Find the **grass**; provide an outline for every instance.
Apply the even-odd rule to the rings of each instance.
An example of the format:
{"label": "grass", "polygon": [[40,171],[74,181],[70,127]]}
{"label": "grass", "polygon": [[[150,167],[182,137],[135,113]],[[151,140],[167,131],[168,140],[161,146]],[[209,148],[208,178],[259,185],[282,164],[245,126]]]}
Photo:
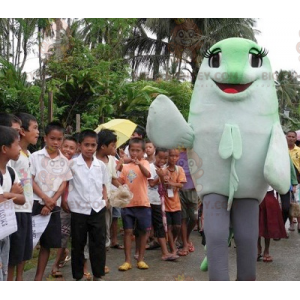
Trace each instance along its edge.
{"label": "grass", "polygon": [[[37,247],[33,250],[33,256],[31,260],[27,261],[26,261],[24,269],[24,271],[27,271],[33,268],[36,268],[37,266],[38,261],[39,249],[38,250]],[[50,251],[50,255],[49,260],[51,260],[55,258],[56,257],[57,249],[51,249]]]}

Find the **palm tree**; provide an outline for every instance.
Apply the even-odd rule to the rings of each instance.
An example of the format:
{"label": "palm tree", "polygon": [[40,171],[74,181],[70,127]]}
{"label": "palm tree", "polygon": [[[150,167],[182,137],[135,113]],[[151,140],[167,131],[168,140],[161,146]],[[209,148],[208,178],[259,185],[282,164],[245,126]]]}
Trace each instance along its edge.
{"label": "palm tree", "polygon": [[[197,28],[198,44],[202,46],[195,48],[196,52],[190,53],[184,53],[184,46],[183,52],[178,55],[174,52],[173,54],[179,59],[179,74],[181,67],[181,62],[184,61],[190,65],[191,70],[187,69],[191,74],[193,84],[195,81],[203,55],[200,48],[207,48],[222,39],[230,37],[242,37],[254,40],[256,31],[253,28],[255,21],[254,19],[241,19],[235,19],[145,19],[139,19],[133,32],[133,36],[128,39],[124,47],[124,51],[125,55],[131,55],[130,60],[135,62],[136,70],[140,65],[144,65],[153,70],[153,79],[156,79],[158,74],[158,66],[164,64],[168,66],[169,59],[172,51],[172,39],[174,39],[173,33],[176,33],[176,27],[181,26],[181,24],[186,22],[193,23]],[[149,33],[155,36],[149,36]]]}
{"label": "palm tree", "polygon": [[294,71],[280,70],[279,72],[275,72],[277,78],[275,82],[277,91],[277,95],[279,103],[279,111],[281,118],[282,123],[284,118],[287,119],[287,116],[284,115],[284,111],[288,109],[290,110],[290,115],[288,118],[293,121],[293,118],[299,118],[299,109],[300,111],[299,102],[300,98],[299,96],[300,88],[300,84],[293,72]]}

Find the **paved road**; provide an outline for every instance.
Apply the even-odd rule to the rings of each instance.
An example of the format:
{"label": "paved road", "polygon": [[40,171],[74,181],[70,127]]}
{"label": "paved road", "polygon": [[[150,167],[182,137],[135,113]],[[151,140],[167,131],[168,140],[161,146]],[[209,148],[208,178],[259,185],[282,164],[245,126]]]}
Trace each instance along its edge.
{"label": "paved road", "polygon": [[[199,266],[204,256],[204,249],[201,243],[201,237],[197,232],[193,232],[192,237],[196,250],[185,257],[181,257],[175,262],[165,262],[160,260],[160,249],[148,250],[146,252],[145,260],[150,267],[148,270],[140,270],[136,268],[134,263],[132,270],[124,272],[118,271],[118,266],[124,262],[124,254],[123,250],[111,249],[107,252],[107,264],[110,269],[110,273],[105,276],[105,281],[168,281],[181,280],[208,281],[208,273],[200,271]],[[257,262],[257,280],[262,281],[300,281],[300,255],[298,255],[300,243],[300,234],[296,231],[290,233],[290,238],[277,241],[271,241],[270,253],[273,257],[273,262],[269,263]],[[232,245],[229,250],[230,274],[230,279],[235,281],[236,275],[235,249]],[[70,262],[61,270],[64,275],[64,280],[68,281],[72,280]],[[35,269],[25,272],[25,280],[30,281],[34,279]],[[47,267],[44,280],[54,280],[49,276],[51,269],[52,261],[50,261]]]}

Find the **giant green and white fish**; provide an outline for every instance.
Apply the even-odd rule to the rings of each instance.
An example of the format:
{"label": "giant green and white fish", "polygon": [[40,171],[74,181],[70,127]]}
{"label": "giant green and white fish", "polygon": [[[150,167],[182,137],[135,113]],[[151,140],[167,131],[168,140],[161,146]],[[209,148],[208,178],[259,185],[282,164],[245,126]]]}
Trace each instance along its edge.
{"label": "giant green and white fish", "polygon": [[185,147],[189,149],[190,157],[197,155],[202,161],[203,174],[193,180],[200,197],[212,193],[228,196],[228,209],[230,209],[233,198],[250,198],[262,201],[270,184],[279,193],[285,194],[290,186],[290,164],[287,143],[279,121],[278,106],[278,101],[270,64],[266,51],[253,41],[240,38],[230,38],[221,41],[212,46],[206,53],[199,71],[191,100],[189,118],[187,123],[172,101],[167,97],[163,95],[158,96],[150,106],[147,124],[147,133],[151,141],[157,146],[169,148]]}

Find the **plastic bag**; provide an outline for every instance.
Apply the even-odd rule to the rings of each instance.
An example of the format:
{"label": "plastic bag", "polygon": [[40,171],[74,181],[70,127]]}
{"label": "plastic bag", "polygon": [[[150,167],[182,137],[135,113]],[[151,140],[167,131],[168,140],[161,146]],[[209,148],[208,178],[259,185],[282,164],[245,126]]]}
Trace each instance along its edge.
{"label": "plastic bag", "polygon": [[129,204],[133,197],[133,195],[130,191],[127,185],[121,185],[123,186],[119,186],[118,189],[111,191],[110,198],[110,204],[112,207],[116,207],[123,208],[127,206]]}

